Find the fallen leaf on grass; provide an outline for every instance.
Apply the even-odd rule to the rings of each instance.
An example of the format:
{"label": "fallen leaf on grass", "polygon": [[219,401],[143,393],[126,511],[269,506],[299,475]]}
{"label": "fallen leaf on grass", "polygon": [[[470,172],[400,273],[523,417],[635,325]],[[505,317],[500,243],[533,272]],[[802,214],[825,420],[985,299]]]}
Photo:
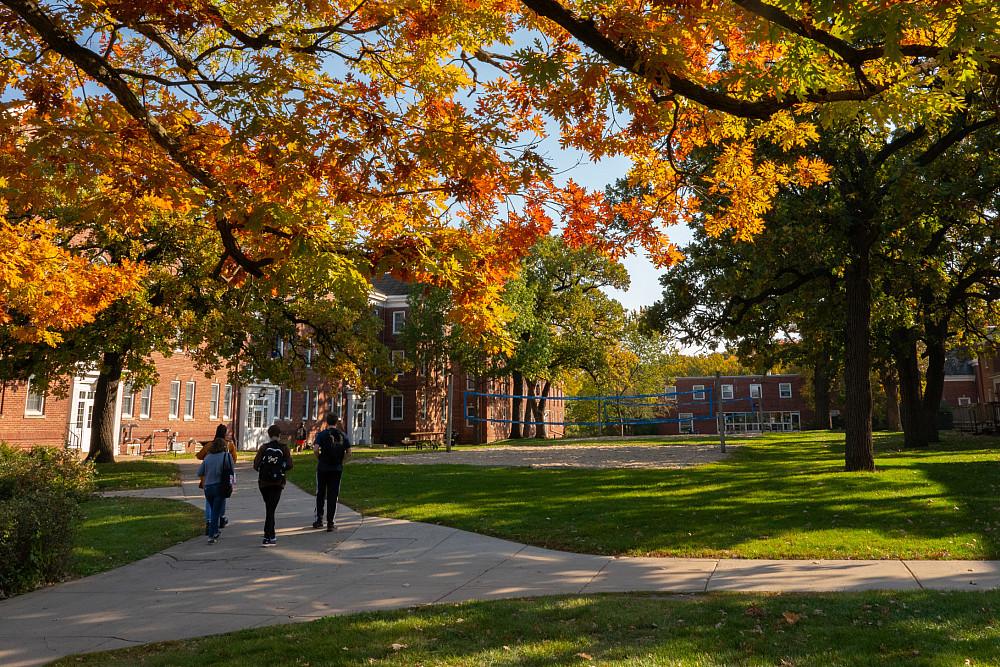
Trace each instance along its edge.
{"label": "fallen leaf on grass", "polygon": [[800,620],[801,616],[794,612],[786,611],[782,613],[782,615],[785,621],[790,625],[794,625]]}
{"label": "fallen leaf on grass", "polygon": [[392,643],[391,646],[392,650],[397,651],[407,648],[408,648],[408,645],[400,643]]}
{"label": "fallen leaf on grass", "polygon": [[580,653],[574,654],[578,657],[579,657],[584,660],[591,661],[593,660],[593,657],[587,653],[583,652],[578,652]]}

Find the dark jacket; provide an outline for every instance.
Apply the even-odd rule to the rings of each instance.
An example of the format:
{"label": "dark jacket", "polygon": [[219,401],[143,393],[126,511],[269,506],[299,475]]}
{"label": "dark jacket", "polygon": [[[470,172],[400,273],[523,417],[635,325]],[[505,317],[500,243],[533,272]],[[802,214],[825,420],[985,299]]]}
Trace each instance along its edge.
{"label": "dark jacket", "polygon": [[343,463],[339,464],[331,464],[324,462],[320,456],[320,442],[322,438],[327,437],[327,431],[337,431],[343,439],[345,448],[345,453],[344,462],[350,457],[350,450],[352,446],[350,439],[345,432],[331,426],[318,433],[314,440],[313,448],[318,460],[317,465],[317,470],[325,472],[334,471],[343,471]]}
{"label": "dark jacket", "polygon": [[[259,472],[262,457],[264,450],[273,447],[281,450],[284,457],[284,473],[293,468],[293,460],[288,446],[276,439],[272,439],[271,441],[258,447],[253,464],[254,470]],[[278,486],[284,488],[286,484],[285,474],[283,474],[281,480],[277,481],[258,479],[258,484],[260,488]]]}

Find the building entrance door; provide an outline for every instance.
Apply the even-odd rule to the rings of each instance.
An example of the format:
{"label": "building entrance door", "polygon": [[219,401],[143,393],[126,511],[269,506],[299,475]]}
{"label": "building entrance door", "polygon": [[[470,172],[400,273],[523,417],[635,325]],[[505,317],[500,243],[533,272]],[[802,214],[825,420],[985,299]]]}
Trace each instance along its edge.
{"label": "building entrance door", "polygon": [[71,411],[68,445],[73,448],[78,448],[85,452],[89,452],[91,438],[95,396],[94,383],[74,383],[73,403]]}
{"label": "building entrance door", "polygon": [[372,419],[374,403],[374,392],[367,392],[363,394],[356,394],[352,392],[348,396],[348,417],[344,426],[349,429],[350,436],[353,444],[358,445],[372,445]]}
{"label": "building entrance door", "polygon": [[274,411],[272,391],[249,389],[248,394],[244,438],[241,444],[244,449],[255,450],[259,445],[268,441],[267,430],[271,424]]}

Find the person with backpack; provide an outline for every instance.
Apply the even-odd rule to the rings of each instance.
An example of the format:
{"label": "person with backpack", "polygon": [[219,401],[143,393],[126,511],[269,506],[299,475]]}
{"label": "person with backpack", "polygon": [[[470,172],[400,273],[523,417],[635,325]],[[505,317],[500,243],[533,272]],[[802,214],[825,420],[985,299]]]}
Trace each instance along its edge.
{"label": "person with backpack", "polygon": [[254,460],[253,469],[259,473],[258,484],[265,506],[265,515],[263,547],[276,546],[275,521],[275,512],[286,483],[286,472],[294,466],[289,447],[280,441],[281,429],[276,425],[271,425],[267,431],[270,441],[259,447]]}
{"label": "person with backpack", "polygon": [[326,528],[329,533],[336,528],[335,519],[336,506],[343,472],[344,464],[350,457],[351,442],[345,432],[339,428],[339,419],[334,413],[328,413],[325,419],[328,428],[318,433],[314,441],[313,449],[318,460],[316,476],[317,484],[315,520],[311,526],[315,529],[323,528],[324,504],[327,509],[326,515],[327,519]]}

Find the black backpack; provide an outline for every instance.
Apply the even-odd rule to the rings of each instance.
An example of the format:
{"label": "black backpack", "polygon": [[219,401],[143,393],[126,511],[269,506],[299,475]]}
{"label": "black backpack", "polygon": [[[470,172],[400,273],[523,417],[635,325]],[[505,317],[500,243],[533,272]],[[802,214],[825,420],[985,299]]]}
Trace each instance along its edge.
{"label": "black backpack", "polygon": [[282,448],[271,446],[266,446],[262,454],[258,468],[259,476],[259,480],[263,482],[281,482],[285,476],[285,457]]}
{"label": "black backpack", "polygon": [[344,436],[339,429],[333,428],[328,428],[320,433],[317,437],[319,449],[319,459],[324,465],[338,466],[343,464],[346,451],[346,444]]}

